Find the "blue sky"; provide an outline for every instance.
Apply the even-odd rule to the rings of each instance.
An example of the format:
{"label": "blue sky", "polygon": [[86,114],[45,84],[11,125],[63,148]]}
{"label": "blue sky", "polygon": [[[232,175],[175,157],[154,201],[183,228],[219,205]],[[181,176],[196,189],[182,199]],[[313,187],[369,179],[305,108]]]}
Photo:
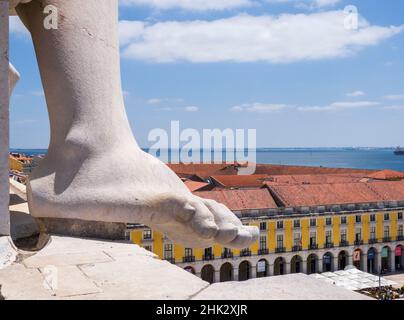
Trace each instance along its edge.
{"label": "blue sky", "polygon": [[[171,120],[179,120],[181,128],[210,129],[216,128],[257,129],[257,145],[261,147],[298,147],[391,146],[404,145],[403,119],[404,113],[404,0],[305,0],[121,0],[120,5],[121,58],[123,86],[128,116],[137,140],[142,147],[150,146],[147,136],[153,128],[169,128]],[[31,40],[18,21],[14,17],[11,21],[11,60],[22,76],[11,102],[11,148],[46,148],[49,140],[49,127],[44,96]],[[355,5],[360,16],[358,29],[348,30],[345,24],[347,16],[343,9],[348,5]]]}

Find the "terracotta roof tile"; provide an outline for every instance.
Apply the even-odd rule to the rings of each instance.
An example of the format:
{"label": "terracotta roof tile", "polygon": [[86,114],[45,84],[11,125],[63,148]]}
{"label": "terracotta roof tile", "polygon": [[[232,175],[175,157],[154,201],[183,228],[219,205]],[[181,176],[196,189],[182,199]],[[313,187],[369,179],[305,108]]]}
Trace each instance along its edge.
{"label": "terracotta roof tile", "polygon": [[167,164],[168,167],[172,169],[175,173],[180,174],[192,174],[197,175],[201,177],[206,178],[213,175],[218,175],[237,174],[237,168],[238,164],[225,164],[227,163],[219,164],[205,164],[201,163],[195,164],[194,163],[188,164],[181,163],[179,164]]}
{"label": "terracotta roof tile", "polygon": [[211,176],[212,179],[219,184],[224,187],[236,187],[234,188],[241,187],[257,187],[257,188],[261,187],[268,178],[268,175],[214,175],[216,176]]}
{"label": "terracotta roof tile", "polygon": [[310,206],[325,205],[342,204],[367,203],[385,201],[400,201],[404,200],[404,182],[359,182],[357,183],[316,184],[284,185],[275,185],[269,186],[275,197],[283,203],[285,207],[302,206]]}
{"label": "terracotta roof tile", "polygon": [[221,189],[217,190],[196,192],[194,194],[200,197],[214,200],[227,206],[230,210],[237,211],[245,210],[262,209],[277,208],[277,206],[269,191],[266,189],[245,189],[237,190]]}
{"label": "terracotta roof tile", "polygon": [[191,192],[197,191],[199,190],[207,187],[211,185],[210,184],[205,182],[201,182],[189,180],[185,180],[184,183],[188,188]]}
{"label": "terracotta roof tile", "polygon": [[348,169],[350,168],[332,168],[320,167],[298,166],[279,165],[263,164],[257,164],[255,174],[283,175],[290,175],[313,174],[339,174],[346,173],[351,174],[355,173],[366,174],[370,174],[376,172],[376,170]]}
{"label": "terracotta roof tile", "polygon": [[354,173],[350,174],[346,173],[347,174],[315,174],[293,175],[282,175],[268,176],[268,178],[265,182],[266,185],[279,185],[308,184],[314,184],[337,183],[346,183],[359,182],[367,175],[359,173]]}
{"label": "terracotta roof tile", "polygon": [[389,180],[400,179],[404,179],[404,174],[403,172],[388,170],[382,170],[369,175],[366,177],[369,178],[379,180]]}

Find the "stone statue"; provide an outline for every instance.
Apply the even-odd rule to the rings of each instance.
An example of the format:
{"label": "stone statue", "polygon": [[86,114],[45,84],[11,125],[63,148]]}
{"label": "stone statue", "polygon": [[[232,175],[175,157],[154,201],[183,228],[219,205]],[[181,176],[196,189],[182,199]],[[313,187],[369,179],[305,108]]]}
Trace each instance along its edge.
{"label": "stone statue", "polygon": [[[259,232],[256,227],[246,226],[224,205],[194,196],[166,165],[140,149],[133,136],[126,116],[121,85],[118,34],[118,0],[13,0],[12,5],[32,36],[46,98],[50,121],[51,135],[48,154],[32,174],[27,185],[28,199],[31,214],[50,229],[87,229],[97,226],[97,222],[114,224],[133,223],[142,223],[162,232],[172,240],[190,247],[207,247],[215,243],[231,248],[244,248],[257,241]],[[44,8],[48,5],[54,5],[58,12],[58,27],[49,30],[44,27]]]}

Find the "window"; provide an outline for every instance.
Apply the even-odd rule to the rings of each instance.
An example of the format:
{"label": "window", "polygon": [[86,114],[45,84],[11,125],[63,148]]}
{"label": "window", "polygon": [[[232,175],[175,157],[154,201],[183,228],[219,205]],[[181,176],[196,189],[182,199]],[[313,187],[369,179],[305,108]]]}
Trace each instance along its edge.
{"label": "window", "polygon": [[185,248],[185,257],[192,257],[193,255],[193,249],[191,248]]}
{"label": "window", "polygon": [[316,232],[311,232],[310,235],[310,246],[312,246],[316,245]]}
{"label": "window", "polygon": [[398,227],[397,234],[399,237],[402,237],[404,232],[403,227],[403,225],[399,225]]}
{"label": "window", "polygon": [[390,220],[390,216],[387,212],[387,214],[384,214],[384,221],[389,221]]}
{"label": "window", "polygon": [[147,229],[143,230],[143,239],[146,240],[151,240],[152,238],[152,230],[150,229]]}
{"label": "window", "polygon": [[356,215],[355,219],[356,221],[356,223],[361,223],[361,216],[360,215]]}
{"label": "window", "polygon": [[277,248],[281,248],[285,247],[283,245],[283,235],[277,235]]}
{"label": "window", "polygon": [[300,220],[294,220],[294,228],[300,228]]}
{"label": "window", "polygon": [[265,222],[261,222],[260,225],[260,230],[262,231],[266,231],[267,229],[267,223]]}
{"label": "window", "polygon": [[375,214],[371,214],[370,216],[370,220],[371,222],[375,222],[376,220],[376,215]]}
{"label": "window", "polygon": [[326,233],[326,244],[332,244],[332,232],[331,230],[327,230]]}
{"label": "window", "polygon": [[389,226],[385,226],[384,229],[384,238],[389,238],[390,236],[390,228]]}
{"label": "window", "polygon": [[153,252],[152,247],[153,246],[147,245],[142,247],[144,248],[144,249],[148,251]]}
{"label": "window", "polygon": [[403,220],[403,213],[402,212],[398,212],[398,220]]}
{"label": "window", "polygon": [[362,239],[362,231],[359,227],[359,229],[356,229],[355,238],[356,241],[361,241]]}
{"label": "window", "polygon": [[333,218],[329,217],[327,218],[326,219],[326,225],[328,226],[332,225],[332,219]]}
{"label": "window", "polygon": [[212,258],[213,256],[213,251],[212,247],[208,247],[210,248],[205,248],[204,250],[204,254],[205,258]]}
{"label": "window", "polygon": [[277,221],[277,229],[283,229],[283,221]]}
{"label": "window", "polygon": [[342,216],[341,219],[341,224],[346,224],[347,222],[347,217],[346,216]]}
{"label": "window", "polygon": [[267,237],[265,236],[261,236],[260,239],[259,248],[260,250],[264,250],[267,249]]}
{"label": "window", "polygon": [[313,218],[311,219],[310,220],[310,225],[311,227],[315,227],[317,224],[316,225],[316,220],[317,219]]}
{"label": "window", "polygon": [[164,259],[169,260],[173,258],[173,245],[171,244],[165,244],[164,247]]}
{"label": "window", "polygon": [[347,233],[346,229],[342,229],[344,230],[341,230],[341,236],[340,234],[341,238],[341,242],[346,242],[347,240]]}
{"label": "window", "polygon": [[376,238],[376,227],[371,227],[370,230],[370,238],[371,240],[375,240]]}
{"label": "window", "polygon": [[299,233],[295,233],[294,236],[294,246],[299,247],[297,246],[301,246],[301,234]]}

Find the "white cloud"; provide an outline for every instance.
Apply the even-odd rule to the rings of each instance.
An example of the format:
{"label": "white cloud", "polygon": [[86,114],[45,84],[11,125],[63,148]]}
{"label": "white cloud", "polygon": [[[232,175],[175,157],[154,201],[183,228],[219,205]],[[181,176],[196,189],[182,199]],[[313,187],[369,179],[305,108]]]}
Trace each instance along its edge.
{"label": "white cloud", "polygon": [[147,104],[153,105],[160,104],[162,101],[162,99],[154,98],[150,99],[147,101]]}
{"label": "white cloud", "polygon": [[404,94],[392,94],[394,95],[390,95],[384,96],[384,99],[391,100],[404,100]]}
{"label": "white cloud", "polygon": [[239,15],[228,18],[210,21],[197,20],[193,21],[173,21],[154,23],[141,23],[134,21],[121,21],[120,26],[120,34],[123,57],[132,59],[164,63],[182,61],[199,63],[208,62],[247,62],[264,61],[274,63],[288,63],[309,60],[315,60],[345,57],[356,53],[361,49],[377,44],[403,31],[404,25],[399,27],[392,26],[386,27],[370,25],[366,20],[360,19],[359,30],[347,30],[344,26],[345,16],[343,11],[330,11],[325,12],[306,14],[285,14],[278,16],[263,16]]}
{"label": "white cloud", "polygon": [[195,112],[199,111],[199,108],[196,106],[188,106],[184,108],[185,111],[190,112]]}
{"label": "white cloud", "polygon": [[249,104],[244,104],[231,107],[231,111],[236,112],[244,112],[242,111],[261,113],[267,113],[285,110],[286,109],[291,107],[293,107],[285,104],[270,104],[256,103],[253,103]]}
{"label": "white cloud", "polygon": [[9,27],[10,33],[22,36],[26,36],[29,35],[29,32],[19,18],[15,16],[10,16],[9,19]]}
{"label": "white cloud", "polygon": [[360,101],[356,102],[335,102],[329,105],[323,106],[318,106],[298,107],[299,112],[300,111],[309,112],[319,112],[340,111],[350,109],[366,108],[371,107],[377,106],[381,103],[370,101]]}
{"label": "white cloud", "polygon": [[355,91],[353,92],[345,94],[349,97],[357,97],[364,96],[365,94],[365,92],[361,91]]}
{"label": "white cloud", "polygon": [[161,10],[174,9],[181,9],[197,11],[212,10],[223,10],[232,9],[254,5],[254,1],[246,0],[121,0],[120,4],[124,6],[148,6],[157,9]]}
{"label": "white cloud", "polygon": [[164,103],[179,103],[184,102],[184,99],[182,98],[152,98],[146,101],[146,103],[150,105],[158,105]]}
{"label": "white cloud", "polygon": [[170,107],[163,107],[158,109],[160,111],[170,111],[174,110]]}

